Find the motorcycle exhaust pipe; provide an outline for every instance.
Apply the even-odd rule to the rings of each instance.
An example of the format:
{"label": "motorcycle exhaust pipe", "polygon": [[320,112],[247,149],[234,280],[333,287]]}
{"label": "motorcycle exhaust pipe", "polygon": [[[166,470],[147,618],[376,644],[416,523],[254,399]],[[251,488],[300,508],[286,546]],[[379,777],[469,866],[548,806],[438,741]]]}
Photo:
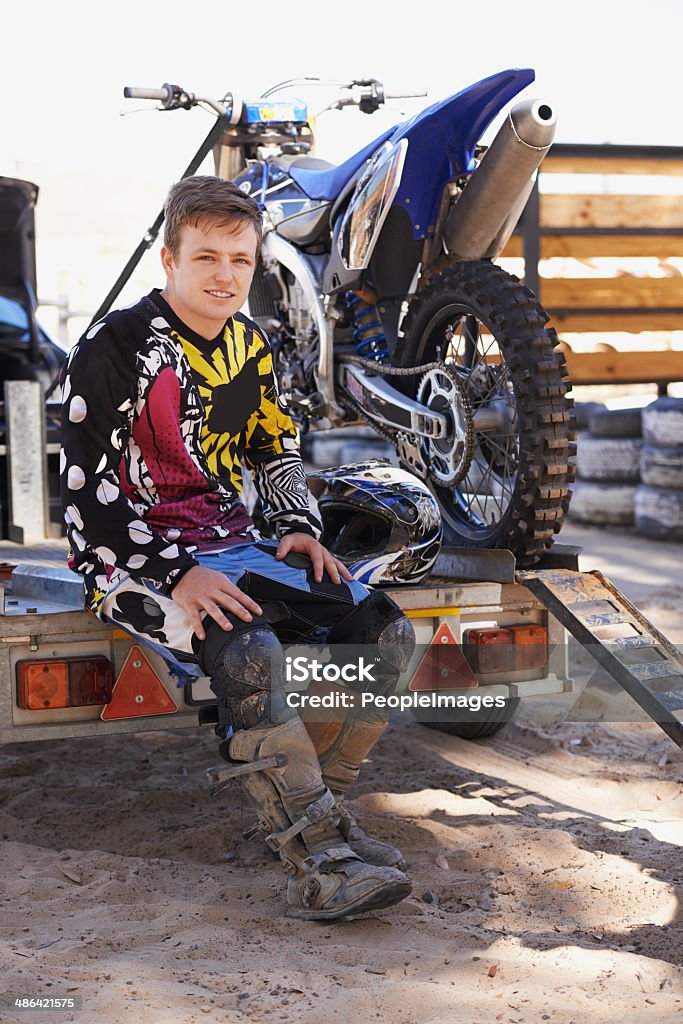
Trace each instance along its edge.
{"label": "motorcycle exhaust pipe", "polygon": [[450,253],[460,259],[475,260],[496,258],[503,249],[516,225],[533,187],[534,175],[551,145],[555,134],[556,118],[554,110],[542,100],[527,100],[514,106],[447,216],[444,228],[444,240]]}

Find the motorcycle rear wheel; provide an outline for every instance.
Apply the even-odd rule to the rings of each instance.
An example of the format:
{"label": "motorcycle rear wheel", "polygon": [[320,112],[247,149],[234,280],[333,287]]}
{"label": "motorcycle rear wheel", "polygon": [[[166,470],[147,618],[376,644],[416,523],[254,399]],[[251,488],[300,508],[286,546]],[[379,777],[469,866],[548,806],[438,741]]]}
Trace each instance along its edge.
{"label": "motorcycle rear wheel", "polygon": [[[532,294],[515,276],[488,262],[457,262],[435,275],[411,302],[404,319],[394,361],[402,368],[440,359],[454,367],[471,403],[475,424],[474,455],[466,477],[448,488],[430,481],[443,515],[445,544],[463,547],[506,548],[512,551],[520,566],[532,564],[553,542],[569,506],[574,469],[569,459],[575,452],[573,427],[573,400],[566,396],[571,387],[556,333],[545,326],[549,317]],[[422,441],[422,457],[429,464],[439,462],[438,440]],[[417,378],[411,384],[411,396],[418,396],[420,382]]]}

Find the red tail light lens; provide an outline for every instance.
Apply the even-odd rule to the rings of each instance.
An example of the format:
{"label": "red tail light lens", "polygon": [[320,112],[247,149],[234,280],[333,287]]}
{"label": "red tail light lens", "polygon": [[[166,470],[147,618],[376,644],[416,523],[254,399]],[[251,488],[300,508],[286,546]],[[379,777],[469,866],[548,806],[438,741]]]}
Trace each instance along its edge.
{"label": "red tail light lens", "polygon": [[104,657],[83,658],[21,661],[17,665],[17,702],[20,708],[31,710],[41,710],[107,704],[112,698],[112,673],[110,661]]}
{"label": "red tail light lens", "polygon": [[482,674],[492,674],[514,671],[514,650],[511,629],[500,627],[483,629],[469,629],[465,635],[465,649],[474,672]]}
{"label": "red tail light lens", "polygon": [[546,667],[548,659],[547,632],[544,627],[534,624],[505,627],[469,629],[465,635],[465,652],[473,671],[479,674],[499,674],[517,671],[536,671]]}
{"label": "red tail light lens", "polygon": [[71,706],[85,706],[105,704],[111,700],[112,694],[112,671],[110,662],[105,657],[69,661],[69,682]]}

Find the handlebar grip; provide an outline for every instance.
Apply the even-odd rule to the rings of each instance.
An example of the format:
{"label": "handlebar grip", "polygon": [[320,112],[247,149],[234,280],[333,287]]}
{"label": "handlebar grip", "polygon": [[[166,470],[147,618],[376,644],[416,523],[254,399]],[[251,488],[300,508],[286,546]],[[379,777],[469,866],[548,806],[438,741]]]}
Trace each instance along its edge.
{"label": "handlebar grip", "polygon": [[155,100],[165,102],[170,98],[171,90],[169,86],[165,86],[160,89],[153,89],[141,87],[135,87],[125,86],[123,92],[125,98]]}
{"label": "handlebar grip", "polygon": [[414,93],[393,93],[385,92],[384,96],[386,100],[393,99],[414,98],[418,98],[425,97],[427,94],[426,89],[425,91]]}

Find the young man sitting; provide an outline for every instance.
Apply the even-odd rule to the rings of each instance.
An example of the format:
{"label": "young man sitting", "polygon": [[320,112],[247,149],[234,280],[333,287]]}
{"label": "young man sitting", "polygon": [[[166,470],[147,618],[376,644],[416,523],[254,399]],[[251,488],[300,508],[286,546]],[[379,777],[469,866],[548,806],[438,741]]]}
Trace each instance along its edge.
{"label": "young man sitting", "polygon": [[[333,650],[341,644],[379,651],[374,687],[376,693],[390,694],[414,647],[413,630],[394,602],[380,592],[369,592],[319,543],[320,524],[311,506],[295,428],[277,388],[269,343],[254,323],[239,312],[248,295],[261,243],[260,207],[229,181],[199,175],[177,183],[167,196],[162,261],[167,283],[128,308],[111,312],[88,330],[70,355],[63,379],[62,497],[72,550],[70,566],[83,575],[88,607],[178,662],[199,664],[217,695],[222,755],[230,762],[253,767],[242,777],[270,846],[277,850],[288,873],[287,904],[290,917],[333,919],[394,904],[410,893],[410,882],[398,868],[401,852],[366,836],[340,801],[387,723],[380,714],[306,726],[285,699],[282,643],[324,642]],[[262,541],[240,499],[242,463],[249,469],[277,541]]]}

